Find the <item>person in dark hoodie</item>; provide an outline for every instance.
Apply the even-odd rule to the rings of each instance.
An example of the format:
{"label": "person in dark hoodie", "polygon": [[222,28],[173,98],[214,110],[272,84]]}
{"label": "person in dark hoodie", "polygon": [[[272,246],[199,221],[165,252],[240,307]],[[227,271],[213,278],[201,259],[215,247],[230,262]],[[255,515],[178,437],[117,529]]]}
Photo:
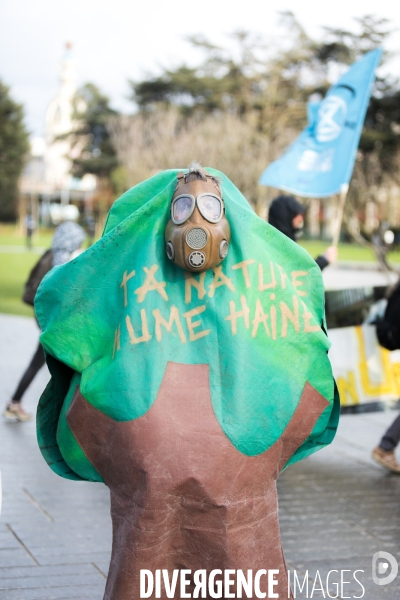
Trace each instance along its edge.
{"label": "person in dark hoodie", "polygon": [[[294,196],[286,195],[280,195],[273,200],[270,206],[268,222],[277,229],[295,242],[301,230],[302,231],[304,223],[303,215],[305,208]],[[330,264],[336,261],[337,257],[337,250],[336,246],[330,246],[322,255],[318,256],[315,260],[321,270]]]}

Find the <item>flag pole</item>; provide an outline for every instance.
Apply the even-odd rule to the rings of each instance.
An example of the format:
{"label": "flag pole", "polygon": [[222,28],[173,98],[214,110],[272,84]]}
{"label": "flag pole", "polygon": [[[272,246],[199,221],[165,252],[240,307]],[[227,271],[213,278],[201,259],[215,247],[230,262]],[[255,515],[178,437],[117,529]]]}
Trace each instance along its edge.
{"label": "flag pole", "polygon": [[343,217],[345,201],[347,196],[348,188],[348,184],[342,184],[339,194],[339,202],[336,217],[333,228],[332,246],[337,246],[339,241]]}

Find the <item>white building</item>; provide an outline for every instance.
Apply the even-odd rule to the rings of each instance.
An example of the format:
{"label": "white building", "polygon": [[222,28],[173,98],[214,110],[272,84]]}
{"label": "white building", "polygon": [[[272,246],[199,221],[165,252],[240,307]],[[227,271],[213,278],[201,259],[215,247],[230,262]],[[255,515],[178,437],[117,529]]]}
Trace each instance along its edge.
{"label": "white building", "polygon": [[77,90],[77,71],[76,60],[73,55],[70,44],[66,44],[66,50],[61,63],[61,72],[60,87],[56,96],[51,100],[46,113],[45,121],[44,138],[31,138],[31,157],[22,175],[20,187],[22,194],[28,197],[39,197],[43,202],[43,217],[48,210],[49,204],[53,202],[67,204],[72,200],[83,202],[90,200],[96,187],[97,180],[95,176],[88,174],[81,179],[74,178],[70,172],[72,159],[79,156],[80,150],[79,146],[72,147],[71,140],[68,135],[77,125],[73,118],[75,97]]}

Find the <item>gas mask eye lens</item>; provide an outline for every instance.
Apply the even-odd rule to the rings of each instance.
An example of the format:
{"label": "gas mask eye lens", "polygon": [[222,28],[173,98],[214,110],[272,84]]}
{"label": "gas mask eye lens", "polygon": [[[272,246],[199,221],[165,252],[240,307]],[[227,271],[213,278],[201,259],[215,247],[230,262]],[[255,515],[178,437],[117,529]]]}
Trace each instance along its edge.
{"label": "gas mask eye lens", "polygon": [[171,213],[172,221],[176,224],[180,224],[185,222],[191,215],[194,209],[195,201],[193,197],[189,195],[182,195],[174,199],[172,205],[171,209]]}
{"label": "gas mask eye lens", "polygon": [[200,212],[205,219],[212,223],[216,223],[220,220],[222,216],[223,210],[222,200],[216,196],[209,194],[203,194],[197,197],[197,204]]}

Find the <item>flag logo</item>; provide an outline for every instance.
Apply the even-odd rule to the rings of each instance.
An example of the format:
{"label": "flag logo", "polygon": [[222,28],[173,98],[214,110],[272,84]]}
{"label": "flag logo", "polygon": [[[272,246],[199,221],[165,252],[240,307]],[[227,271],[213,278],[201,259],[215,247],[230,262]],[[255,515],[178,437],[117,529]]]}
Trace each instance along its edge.
{"label": "flag logo", "polygon": [[318,112],[319,119],[316,131],[316,139],[320,142],[328,142],[337,138],[340,134],[345,124],[347,109],[346,102],[341,97],[334,95],[330,95],[322,102]]}

